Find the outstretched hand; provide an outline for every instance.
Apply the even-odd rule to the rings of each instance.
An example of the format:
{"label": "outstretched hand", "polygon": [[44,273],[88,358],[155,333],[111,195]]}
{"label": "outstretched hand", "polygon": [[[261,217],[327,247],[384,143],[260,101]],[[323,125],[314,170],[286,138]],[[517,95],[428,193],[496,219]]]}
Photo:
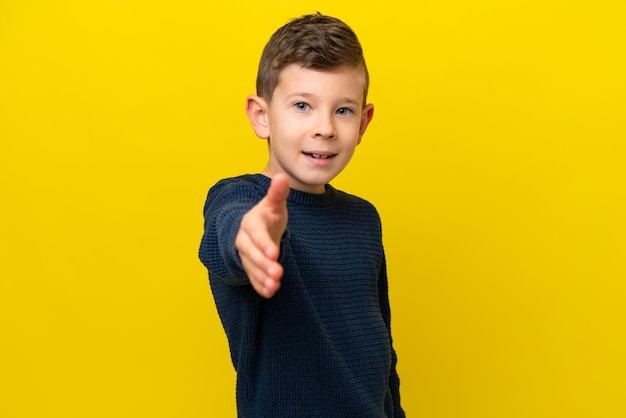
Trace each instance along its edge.
{"label": "outstretched hand", "polygon": [[281,238],[286,228],[288,215],[287,211],[286,200],[289,193],[289,186],[287,177],[283,174],[277,174],[272,180],[266,196],[243,216],[238,233],[234,241],[244,268],[254,289],[262,296],[270,299],[280,287],[280,283],[283,273],[283,268],[278,262]]}

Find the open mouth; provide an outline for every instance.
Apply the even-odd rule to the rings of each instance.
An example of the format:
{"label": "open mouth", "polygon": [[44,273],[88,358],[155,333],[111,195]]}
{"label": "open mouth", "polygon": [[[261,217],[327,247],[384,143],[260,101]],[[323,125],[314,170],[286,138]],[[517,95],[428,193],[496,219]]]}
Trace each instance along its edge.
{"label": "open mouth", "polygon": [[320,154],[304,152],[302,153],[305,154],[305,155],[315,159],[326,159],[334,157],[337,154]]}

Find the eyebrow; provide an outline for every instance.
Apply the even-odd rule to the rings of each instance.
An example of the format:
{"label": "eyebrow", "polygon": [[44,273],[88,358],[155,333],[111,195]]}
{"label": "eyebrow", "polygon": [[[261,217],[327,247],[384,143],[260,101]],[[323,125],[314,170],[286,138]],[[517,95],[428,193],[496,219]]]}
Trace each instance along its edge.
{"label": "eyebrow", "polygon": [[[284,97],[287,101],[288,100],[298,97],[302,97],[309,100],[314,99],[317,97],[313,94],[304,92],[298,92],[294,93],[291,93]],[[339,100],[339,102],[343,102],[351,104],[355,106],[359,106],[359,101],[348,97],[344,97]]]}

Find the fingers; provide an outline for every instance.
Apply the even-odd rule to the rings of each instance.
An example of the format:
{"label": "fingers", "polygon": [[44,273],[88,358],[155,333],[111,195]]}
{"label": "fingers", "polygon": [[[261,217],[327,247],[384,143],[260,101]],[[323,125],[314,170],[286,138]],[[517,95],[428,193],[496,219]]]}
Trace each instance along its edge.
{"label": "fingers", "polygon": [[[267,251],[262,245],[257,245],[251,237],[245,234],[240,234],[237,238],[236,243],[243,266],[254,289],[262,296],[268,298],[273,296],[280,286],[280,280],[283,274],[283,268],[277,261],[278,250]],[[267,256],[267,252],[276,254],[276,257]],[[274,246],[275,244],[270,239],[268,246]]]}
{"label": "fingers", "polygon": [[269,298],[273,297],[280,287],[281,283],[280,277],[282,276],[282,266],[278,263],[274,263],[272,267],[268,268],[266,272],[263,268],[255,272],[255,267],[251,266],[248,270],[249,270],[248,276],[250,280],[250,283],[257,293],[265,298]]}
{"label": "fingers", "polygon": [[270,236],[267,225],[263,226],[263,222],[260,221],[257,211],[252,210],[242,218],[239,232],[236,237],[235,244],[244,268],[252,286],[262,296],[268,298],[273,296],[280,286],[280,280],[283,274],[283,267],[278,263],[279,251],[279,246]]}
{"label": "fingers", "polygon": [[289,186],[288,179],[285,174],[280,173],[276,174],[272,180],[265,199],[269,207],[273,209],[275,212],[283,210],[286,204],[286,200],[289,194]]}

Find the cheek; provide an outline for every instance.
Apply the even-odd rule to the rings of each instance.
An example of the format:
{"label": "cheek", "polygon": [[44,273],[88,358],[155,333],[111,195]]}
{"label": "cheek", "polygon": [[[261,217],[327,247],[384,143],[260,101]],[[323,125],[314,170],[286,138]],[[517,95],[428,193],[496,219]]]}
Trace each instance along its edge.
{"label": "cheek", "polygon": [[343,128],[341,133],[344,138],[350,138],[351,141],[354,141],[354,144],[358,144],[360,141],[360,123],[358,122],[352,122],[350,123],[345,125]]}
{"label": "cheek", "polygon": [[298,136],[298,133],[302,131],[303,124],[293,120],[293,118],[283,117],[279,123],[274,123],[271,129],[274,136],[280,136],[282,142],[288,142],[292,140]]}

